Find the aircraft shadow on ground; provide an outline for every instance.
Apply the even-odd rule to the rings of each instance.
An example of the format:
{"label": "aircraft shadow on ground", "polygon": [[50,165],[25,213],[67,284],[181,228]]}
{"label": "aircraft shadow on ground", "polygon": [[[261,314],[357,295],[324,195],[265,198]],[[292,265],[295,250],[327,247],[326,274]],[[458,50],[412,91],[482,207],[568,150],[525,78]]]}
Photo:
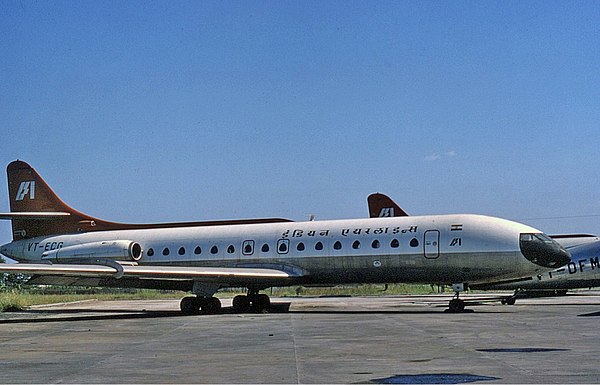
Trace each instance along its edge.
{"label": "aircraft shadow on ground", "polygon": [[[184,315],[178,310],[157,311],[147,310],[117,309],[91,309],[80,308],[76,309],[31,309],[21,313],[26,316],[23,318],[14,318],[0,319],[0,324],[51,323],[102,320],[114,320],[133,319],[156,318],[179,317],[194,317],[194,315]],[[283,304],[274,304],[270,313],[285,313],[289,312],[290,302]],[[224,307],[219,314],[239,314],[231,307]],[[40,315],[31,319],[30,315]],[[209,315],[196,315],[196,317],[203,316]],[[15,315],[19,313],[7,313]],[[69,314],[69,316],[63,316]]]}
{"label": "aircraft shadow on ground", "polygon": [[290,313],[297,314],[373,314],[377,315],[394,314],[402,315],[423,314],[495,314],[502,314],[510,312],[486,311],[477,311],[470,309],[466,309],[462,312],[456,312],[456,313],[445,311],[440,311],[439,309],[425,310],[340,310],[333,309],[313,310],[306,309],[306,310],[299,309],[290,311]]}
{"label": "aircraft shadow on ground", "polygon": [[578,315],[578,317],[600,317],[600,311],[596,311],[598,312],[587,313]]}
{"label": "aircraft shadow on ground", "polygon": [[[17,313],[10,313],[12,318],[0,319],[0,324],[52,323],[103,320],[114,320],[175,317],[193,317],[195,316],[184,315],[178,310],[157,311],[147,310],[117,309],[90,309],[81,308],[77,309],[34,309],[28,310],[22,313],[26,317],[18,317]],[[275,314],[287,313],[296,314],[396,314],[400,315],[419,314],[443,314],[446,312],[440,311],[440,305],[428,310],[381,310],[377,309],[355,310],[349,310],[342,308],[336,309],[332,308],[314,309],[298,309],[290,310],[291,303],[272,303],[270,313]],[[240,314],[234,311],[233,307],[224,307],[219,315],[228,314]],[[465,313],[473,313],[477,314],[492,313],[500,313],[497,311],[491,312],[478,310],[466,309]],[[198,315],[195,317],[210,316],[208,315]],[[258,314],[249,312],[244,314]],[[15,315],[14,319],[11,315]]]}
{"label": "aircraft shadow on ground", "polygon": [[[30,318],[20,318],[0,319],[0,324],[15,324],[38,323],[48,323],[71,322],[82,321],[105,320],[132,319],[154,318],[175,317],[179,317],[184,316],[178,311],[149,311],[143,312],[139,311],[115,310],[92,310],[81,309],[77,310],[61,310],[27,311],[27,315],[34,313],[40,314],[40,317]],[[60,316],[65,314],[75,314],[68,316]],[[44,315],[48,315],[46,318]]]}

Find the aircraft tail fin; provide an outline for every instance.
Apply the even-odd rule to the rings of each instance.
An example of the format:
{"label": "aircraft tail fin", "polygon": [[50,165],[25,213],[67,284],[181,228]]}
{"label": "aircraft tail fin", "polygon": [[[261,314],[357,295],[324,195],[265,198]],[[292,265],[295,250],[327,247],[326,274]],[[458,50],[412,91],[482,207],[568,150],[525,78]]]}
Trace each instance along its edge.
{"label": "aircraft tail fin", "polygon": [[30,165],[22,161],[18,160],[10,163],[7,168],[8,181],[9,187],[10,213],[0,213],[0,219],[8,219],[12,221],[13,241],[41,236],[96,231],[145,229],[191,227],[204,226],[233,225],[290,222],[290,220],[282,218],[267,218],[226,220],[191,222],[163,223],[135,224],[111,222],[89,216],[74,209],[61,200],[38,173]]}
{"label": "aircraft tail fin", "polygon": [[16,240],[46,235],[76,232],[96,225],[97,219],[81,213],[69,206],[60,199],[38,173],[30,165],[22,161],[18,160],[10,163],[7,168],[10,206],[11,213],[0,214],[0,219],[8,219],[12,220],[13,239]]}
{"label": "aircraft tail fin", "polygon": [[370,195],[369,195],[367,199],[369,208],[369,215],[371,218],[386,217],[393,217],[410,216],[401,208],[390,198],[387,195],[379,193],[375,193]]}

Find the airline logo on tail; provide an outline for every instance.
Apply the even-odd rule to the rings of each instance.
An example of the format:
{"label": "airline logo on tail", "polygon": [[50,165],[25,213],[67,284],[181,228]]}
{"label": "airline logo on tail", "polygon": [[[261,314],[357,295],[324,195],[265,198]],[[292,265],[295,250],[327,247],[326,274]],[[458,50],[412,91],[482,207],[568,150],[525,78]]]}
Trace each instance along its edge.
{"label": "airline logo on tail", "polygon": [[381,208],[379,215],[379,217],[394,217],[395,215],[393,206],[389,208]]}
{"label": "airline logo on tail", "polygon": [[25,181],[20,184],[15,200],[20,201],[24,200],[27,195],[28,193],[29,195],[29,199],[34,201],[35,197],[35,181]]}

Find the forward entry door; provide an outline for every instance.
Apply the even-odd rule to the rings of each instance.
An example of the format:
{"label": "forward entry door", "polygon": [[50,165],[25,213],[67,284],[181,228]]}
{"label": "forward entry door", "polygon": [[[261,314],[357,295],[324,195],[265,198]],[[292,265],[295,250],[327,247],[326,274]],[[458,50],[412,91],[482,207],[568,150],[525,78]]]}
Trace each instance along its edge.
{"label": "forward entry door", "polygon": [[431,259],[435,259],[439,257],[439,244],[440,232],[437,230],[429,230],[424,233],[424,254],[425,258]]}

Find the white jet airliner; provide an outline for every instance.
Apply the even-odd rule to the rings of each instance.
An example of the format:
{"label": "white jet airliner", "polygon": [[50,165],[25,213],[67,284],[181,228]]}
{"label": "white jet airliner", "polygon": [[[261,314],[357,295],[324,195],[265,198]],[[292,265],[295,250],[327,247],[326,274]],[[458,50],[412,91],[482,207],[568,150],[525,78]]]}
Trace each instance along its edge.
{"label": "white jet airliner", "polygon": [[233,306],[236,311],[267,310],[270,304],[269,296],[258,292],[272,286],[349,284],[354,283],[424,283],[437,282],[452,285],[457,294],[449,303],[452,311],[464,310],[464,303],[457,295],[470,284],[484,283],[543,273],[569,262],[569,253],[537,229],[515,222],[481,215],[445,215],[297,222],[275,218],[228,221],[133,225],[103,221],[76,211],[60,200],[36,171],[23,161],[13,161],[7,168],[11,213],[0,214],[0,218],[12,220],[13,241],[0,247],[2,254],[21,263],[0,265],[0,271],[31,274],[30,284],[129,287],[191,291],[195,296],[182,298],[181,309],[186,314],[218,312],[222,304],[213,295],[220,289],[230,287],[248,288],[247,295],[234,297]]}
{"label": "white jet airliner", "polygon": [[[503,303],[514,304],[516,299],[531,296],[545,296],[559,294],[566,294],[568,289],[600,287],[600,237],[589,234],[566,234],[562,235],[549,235],[570,253],[571,259],[567,264],[548,272],[514,279],[491,282],[472,284],[470,288],[485,290],[515,290],[514,295],[502,299]],[[370,218],[397,216],[408,216],[408,214],[386,195],[379,193],[374,193],[367,198]]]}

